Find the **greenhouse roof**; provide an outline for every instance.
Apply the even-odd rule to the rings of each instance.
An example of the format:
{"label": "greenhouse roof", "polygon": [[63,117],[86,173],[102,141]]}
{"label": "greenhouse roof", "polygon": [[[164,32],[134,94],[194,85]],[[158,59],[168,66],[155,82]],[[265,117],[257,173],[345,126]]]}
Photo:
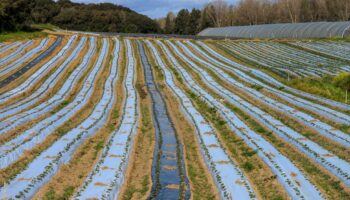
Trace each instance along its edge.
{"label": "greenhouse roof", "polygon": [[293,38],[295,39],[312,38],[349,37],[350,35],[350,21],[346,21],[344,22],[320,22],[298,23],[272,24],[261,25],[243,26],[237,26],[217,28],[208,28],[204,30],[197,35],[201,36],[214,36],[223,37],[246,38]]}

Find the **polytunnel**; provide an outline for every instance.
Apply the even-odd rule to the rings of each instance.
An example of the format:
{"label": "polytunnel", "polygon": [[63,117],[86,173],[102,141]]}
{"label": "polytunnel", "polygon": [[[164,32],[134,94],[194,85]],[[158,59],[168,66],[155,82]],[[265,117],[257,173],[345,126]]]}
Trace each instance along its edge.
{"label": "polytunnel", "polygon": [[215,36],[219,37],[242,38],[266,38],[264,39],[273,38],[290,38],[294,39],[315,38],[321,38],[340,37],[342,38],[350,36],[350,21],[346,21],[342,22],[319,22],[297,23],[273,24],[258,25],[246,26],[236,26],[216,28],[208,28],[204,30],[197,35],[202,36]]}

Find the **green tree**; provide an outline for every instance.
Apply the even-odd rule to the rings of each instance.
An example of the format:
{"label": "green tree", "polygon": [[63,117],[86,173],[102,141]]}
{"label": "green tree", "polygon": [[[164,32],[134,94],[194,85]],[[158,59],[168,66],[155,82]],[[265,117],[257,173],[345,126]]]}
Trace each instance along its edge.
{"label": "green tree", "polygon": [[195,35],[200,32],[200,25],[201,15],[201,11],[197,9],[192,9],[190,16],[189,23],[187,27],[188,27],[187,33],[191,35]]}
{"label": "green tree", "polygon": [[60,8],[54,1],[50,0],[35,0],[35,6],[31,11],[31,16],[35,23],[47,23],[51,21],[51,19],[55,16],[60,12]]}
{"label": "green tree", "polygon": [[178,34],[185,35],[189,33],[187,31],[188,29],[190,15],[189,11],[187,9],[183,9],[181,10],[180,10],[175,20],[175,27],[174,29],[176,34]]}
{"label": "green tree", "polygon": [[30,30],[29,26],[31,22],[31,18],[30,15],[31,11],[35,4],[34,0],[1,0],[0,3],[0,31],[9,31],[26,30]]}

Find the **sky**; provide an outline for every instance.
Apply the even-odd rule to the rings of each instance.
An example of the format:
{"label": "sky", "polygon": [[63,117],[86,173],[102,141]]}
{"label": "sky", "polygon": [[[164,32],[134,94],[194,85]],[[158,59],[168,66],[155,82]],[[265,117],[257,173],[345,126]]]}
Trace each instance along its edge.
{"label": "sky", "polygon": [[[171,11],[175,13],[184,8],[190,9],[195,8],[201,8],[207,3],[212,0],[71,0],[75,2],[88,3],[93,3],[108,2],[117,4],[122,5],[142,14],[146,15],[152,18],[158,18],[166,16],[167,13]],[[227,0],[228,3],[232,3],[237,0]]]}

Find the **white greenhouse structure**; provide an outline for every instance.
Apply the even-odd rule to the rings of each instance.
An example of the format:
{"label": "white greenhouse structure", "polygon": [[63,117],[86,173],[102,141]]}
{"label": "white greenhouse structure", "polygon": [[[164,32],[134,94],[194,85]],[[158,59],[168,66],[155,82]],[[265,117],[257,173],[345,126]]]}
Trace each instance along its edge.
{"label": "white greenhouse structure", "polygon": [[281,38],[304,39],[305,38],[323,38],[338,37],[342,38],[350,36],[350,21],[343,22],[320,22],[298,23],[272,24],[261,25],[243,26],[236,26],[216,28],[208,28],[204,30],[197,35],[201,36],[219,37],[238,38],[262,38],[266,39]]}

